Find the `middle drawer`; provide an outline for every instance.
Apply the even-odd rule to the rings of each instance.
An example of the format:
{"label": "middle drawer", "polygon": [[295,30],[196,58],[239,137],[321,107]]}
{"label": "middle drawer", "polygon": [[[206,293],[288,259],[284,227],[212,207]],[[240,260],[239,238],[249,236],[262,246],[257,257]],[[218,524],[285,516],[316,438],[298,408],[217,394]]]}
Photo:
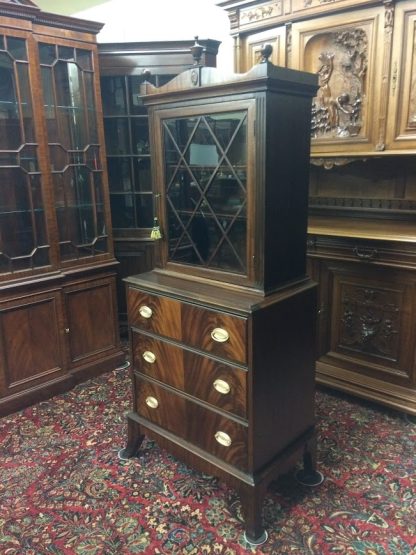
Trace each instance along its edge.
{"label": "middle drawer", "polygon": [[227,364],[164,341],[132,330],[132,345],[133,365],[134,369],[145,375],[149,376],[223,410],[242,417],[247,417],[247,371],[243,369]]}

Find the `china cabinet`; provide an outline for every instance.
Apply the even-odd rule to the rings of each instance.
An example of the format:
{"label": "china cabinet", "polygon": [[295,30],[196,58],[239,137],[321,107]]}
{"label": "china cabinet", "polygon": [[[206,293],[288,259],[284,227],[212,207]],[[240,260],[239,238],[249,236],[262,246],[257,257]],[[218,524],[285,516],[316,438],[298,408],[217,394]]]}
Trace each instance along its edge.
{"label": "china cabinet", "polygon": [[[175,75],[192,66],[193,60],[190,49],[194,41],[167,41],[156,43],[102,43],[98,44],[107,161],[115,256],[118,260],[117,299],[120,329],[123,336],[127,334],[127,313],[125,287],[122,278],[150,270],[154,265],[154,242],[150,238],[150,233],[153,223],[153,193],[152,195],[148,122],[147,111],[138,94],[139,87],[146,79],[156,86],[160,86],[172,79]],[[219,42],[211,39],[198,41],[203,46],[202,61],[206,66],[215,66]]]}
{"label": "china cabinet", "polygon": [[314,338],[316,284],[305,275],[309,133],[311,100],[316,91],[316,76],[276,67],[265,59],[248,73],[224,75],[217,70],[197,65],[158,89],[147,82],[142,86],[143,102],[149,109],[152,168],[161,233],[159,265],[151,272],[126,278],[131,347],[134,406],[128,416],[129,432],[127,447],[119,453],[121,457],[134,456],[145,434],[197,469],[221,477],[239,492],[245,516],[246,539],[254,545],[268,538],[261,521],[262,501],[269,482],[304,458],[304,470],[299,473],[302,480],[311,484],[322,479],[315,469],[316,445],[314,426]]}
{"label": "china cabinet", "polygon": [[416,176],[414,157],[416,151],[414,74],[416,5],[411,0],[353,2],[346,0],[330,2],[312,1],[265,1],[224,0],[219,3],[228,11],[235,43],[235,66],[240,71],[245,71],[255,63],[262,41],[282,45],[282,37],[286,37],[279,63],[289,67],[317,73],[320,86],[312,104],[311,125],[311,163],[309,201],[308,271],[319,284],[317,381],[416,415],[416,347],[413,330],[415,260]]}
{"label": "china cabinet", "polygon": [[66,389],[92,374],[112,368],[122,360],[116,324],[115,271],[116,262],[113,255],[107,185],[103,161],[103,130],[99,115],[101,111],[98,82],[95,37],[101,26],[95,23],[44,13],[30,1],[12,2],[0,1],[0,174],[0,414],[7,413]]}

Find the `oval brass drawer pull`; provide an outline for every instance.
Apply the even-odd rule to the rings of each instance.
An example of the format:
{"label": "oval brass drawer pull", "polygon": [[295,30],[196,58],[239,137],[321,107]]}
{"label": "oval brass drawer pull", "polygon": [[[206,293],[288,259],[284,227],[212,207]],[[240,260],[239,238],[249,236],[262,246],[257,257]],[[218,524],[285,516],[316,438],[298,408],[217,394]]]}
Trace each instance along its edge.
{"label": "oval brass drawer pull", "polygon": [[151,308],[145,305],[143,305],[139,308],[139,312],[142,317],[148,319],[152,317],[153,312]]}
{"label": "oval brass drawer pull", "polygon": [[225,380],[217,379],[213,382],[213,386],[216,391],[224,395],[229,394],[231,389],[229,384],[225,381]]}
{"label": "oval brass drawer pull", "polygon": [[156,356],[153,352],[149,351],[145,351],[142,355],[143,359],[147,362],[151,364],[155,363],[156,361]]}
{"label": "oval brass drawer pull", "polygon": [[155,409],[157,408],[159,404],[157,399],[155,397],[149,396],[148,396],[145,401],[148,406],[153,409]]}
{"label": "oval brass drawer pull", "polygon": [[211,333],[211,336],[214,341],[221,343],[227,342],[229,338],[229,334],[225,329],[221,328],[214,328]]}
{"label": "oval brass drawer pull", "polygon": [[215,434],[215,438],[217,442],[223,446],[228,447],[232,444],[232,441],[230,436],[226,433],[222,431],[217,431]]}

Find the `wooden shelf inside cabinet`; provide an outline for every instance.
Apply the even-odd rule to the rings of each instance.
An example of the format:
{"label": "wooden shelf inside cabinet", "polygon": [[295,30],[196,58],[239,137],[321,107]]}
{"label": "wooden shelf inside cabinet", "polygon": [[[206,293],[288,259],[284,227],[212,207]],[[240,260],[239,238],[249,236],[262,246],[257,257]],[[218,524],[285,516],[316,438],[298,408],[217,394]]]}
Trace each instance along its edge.
{"label": "wooden shelf inside cabinet", "polygon": [[157,215],[161,227],[160,262],[154,271],[126,278],[133,374],[134,402],[130,415],[128,443],[121,456],[134,456],[145,433],[198,470],[218,475],[239,491],[244,509],[247,542],[258,545],[267,538],[261,519],[262,502],[268,483],[300,459],[304,462],[306,476],[313,482],[322,479],[315,467],[316,443],[314,423],[314,328],[316,304],[316,284],[307,277],[305,265],[309,155],[309,117],[312,97],[317,88],[316,76],[276,67],[266,61],[245,74],[224,75],[214,69],[196,66],[159,88],[145,82],[142,101],[149,111],[153,185],[158,198]]}

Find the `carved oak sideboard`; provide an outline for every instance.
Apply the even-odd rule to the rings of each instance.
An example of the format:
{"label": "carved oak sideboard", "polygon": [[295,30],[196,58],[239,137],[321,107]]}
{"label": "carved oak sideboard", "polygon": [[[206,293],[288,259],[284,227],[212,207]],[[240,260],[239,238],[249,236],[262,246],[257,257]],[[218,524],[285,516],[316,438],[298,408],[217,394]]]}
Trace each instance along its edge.
{"label": "carved oak sideboard", "polygon": [[275,64],[317,73],[319,80],[319,90],[313,101],[311,119],[311,164],[309,198],[308,266],[310,275],[319,282],[317,381],[416,415],[416,336],[415,331],[416,289],[416,166],[414,162],[416,151],[416,51],[414,39],[416,31],[416,6],[414,1],[346,0],[285,0],[265,1],[223,0],[218,3],[228,11],[235,44],[235,67],[240,71],[247,71],[256,61],[265,43],[273,44],[273,60]]}

